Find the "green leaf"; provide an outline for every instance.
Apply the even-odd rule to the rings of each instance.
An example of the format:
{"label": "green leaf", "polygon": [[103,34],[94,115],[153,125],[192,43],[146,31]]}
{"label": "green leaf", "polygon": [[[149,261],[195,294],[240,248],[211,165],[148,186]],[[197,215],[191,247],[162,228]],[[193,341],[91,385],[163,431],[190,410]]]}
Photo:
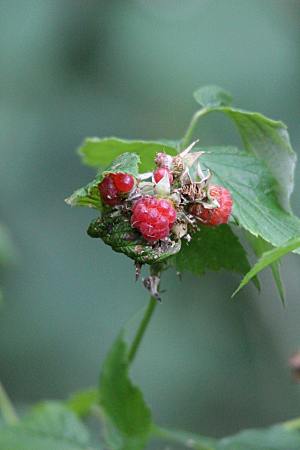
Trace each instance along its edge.
{"label": "green leaf", "polygon": [[162,440],[183,445],[187,448],[197,450],[215,450],[216,439],[204,437],[192,433],[178,430],[167,429],[163,427],[153,426],[152,431],[152,436]]}
{"label": "green leaf", "polygon": [[[138,450],[143,449],[149,438],[151,427],[151,413],[144,400],[141,391],[130,381],[128,373],[129,368],[127,354],[127,347],[122,337],[119,335],[105,361],[100,380],[100,385],[101,399],[100,403],[108,420],[108,432],[106,436],[108,443],[113,439],[114,443],[113,450]],[[110,424],[114,426],[114,432],[112,433]]]}
{"label": "green leaf", "polygon": [[224,113],[234,122],[237,127],[243,141],[246,150],[262,159],[266,164],[277,183],[276,192],[280,203],[285,210],[290,211],[289,199],[294,187],[294,173],[296,161],[296,155],[291,145],[286,125],[280,121],[270,119],[259,113],[247,111],[229,106],[230,95],[220,88],[208,86],[199,89],[194,95],[196,99],[205,109],[205,114],[215,111]]}
{"label": "green leaf", "polygon": [[0,429],[0,450],[92,450],[89,444],[89,436],[87,430],[71,411],[66,407],[57,402],[48,402],[37,407],[19,423],[13,426],[7,426]]}
{"label": "green leaf", "polygon": [[[272,273],[279,295],[283,305],[285,304],[285,291],[284,284],[281,275],[280,259],[271,263],[271,267]],[[260,237],[256,237],[247,232],[247,237],[257,257],[261,257],[263,253],[274,248],[273,246]]]}
{"label": "green leaf", "polygon": [[99,391],[95,388],[88,389],[76,392],[67,400],[66,405],[79,417],[87,417],[90,413],[92,408],[99,403]]}
{"label": "green leaf", "polygon": [[113,173],[127,173],[137,177],[139,173],[138,168],[141,161],[139,155],[135,153],[126,152],[121,154],[114,159],[112,161],[104,170],[98,173],[99,178],[98,179],[100,183],[106,174]]}
{"label": "green leaf", "polygon": [[138,167],[140,163],[140,158],[137,154],[133,153],[124,153],[115,158],[105,169],[99,170],[97,175],[93,181],[88,184],[88,185],[77,190],[68,198],[64,201],[71,206],[85,206],[92,207],[98,209],[102,209],[102,204],[98,188],[99,183],[101,182],[106,174],[112,173],[116,173],[121,172],[130,174],[137,178],[138,174]]}
{"label": "green leaf", "polygon": [[217,86],[213,85],[208,85],[210,86],[205,86],[200,88],[194,92],[194,98],[202,107],[207,108],[222,106],[226,106],[231,104],[232,100],[231,94],[225,90]]}
{"label": "green leaf", "polygon": [[145,241],[139,232],[131,226],[129,218],[121,214],[112,215],[103,213],[102,216],[92,221],[87,231],[88,235],[93,238],[101,238],[106,244],[111,246],[114,251],[124,254],[139,264],[148,264],[159,263],[165,260],[179,252],[181,247],[181,241],[174,242],[172,241],[163,246],[154,247]]}
{"label": "green leaf", "polygon": [[111,137],[113,138],[105,138],[101,139],[97,138],[87,138],[79,150],[79,154],[80,154],[84,163],[90,166],[97,167],[106,167],[114,159],[118,156],[126,152],[135,153],[141,157],[141,171],[146,172],[152,170],[154,165],[154,159],[157,152],[165,152],[171,155],[176,155],[177,153],[175,148],[167,143],[165,144],[161,142],[137,140],[132,141]]}
{"label": "green leaf", "polygon": [[262,256],[258,261],[246,275],[243,279],[236,291],[234,292],[233,296],[237,294],[240,290],[243,287],[258,273],[265,268],[278,260],[283,256],[290,252],[291,252],[300,247],[300,237],[291,240],[287,242],[283,245],[277,248],[275,248],[269,251],[265,252]]}
{"label": "green leaf", "polygon": [[271,269],[274,280],[283,306],[285,305],[286,299],[285,288],[284,283],[282,279],[281,273],[280,260],[271,264]]}
{"label": "green leaf", "polygon": [[101,210],[102,208],[102,204],[97,185],[96,181],[88,184],[87,186],[77,189],[72,195],[65,199],[66,203],[71,206],[86,206],[91,208],[95,208]]}
{"label": "green leaf", "polygon": [[203,275],[208,270],[217,271],[221,269],[225,269],[231,271],[244,274],[251,269],[245,251],[241,244],[228,225],[222,225],[217,227],[208,227],[202,226],[197,232],[193,233],[190,243],[184,240],[182,242],[182,246],[181,250],[174,259],[176,267],[180,271],[188,270],[197,275]]}
{"label": "green leaf", "polygon": [[287,430],[283,425],[279,425],[267,429],[255,430],[246,430],[241,432],[234,436],[221,439],[216,446],[215,450],[300,450],[300,435],[299,431],[291,430]]}
{"label": "green leaf", "polygon": [[263,161],[245,151],[241,151],[233,147],[217,147],[215,148],[207,148],[205,153],[201,158],[201,163],[212,171],[215,182],[224,186],[231,192],[234,201],[233,208],[233,216],[241,226],[255,236],[260,236],[266,241],[277,247],[300,234],[300,220],[296,217],[284,211],[278,202],[274,190],[275,182],[268,170]]}
{"label": "green leaf", "polygon": [[289,199],[294,187],[294,173],[296,161],[296,155],[291,146],[289,137],[286,125],[282,122],[269,119],[261,114],[228,107],[224,107],[219,109],[232,119],[237,126],[246,149],[255,154],[264,161],[277,182],[276,190],[279,201],[283,208],[290,211]]}

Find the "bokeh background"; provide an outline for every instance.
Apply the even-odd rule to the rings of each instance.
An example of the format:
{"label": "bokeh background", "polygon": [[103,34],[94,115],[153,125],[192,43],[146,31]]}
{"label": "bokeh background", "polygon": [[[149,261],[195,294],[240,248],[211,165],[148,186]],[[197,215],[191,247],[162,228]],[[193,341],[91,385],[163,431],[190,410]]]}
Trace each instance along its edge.
{"label": "bokeh background", "polygon": [[[128,322],[133,326],[138,322],[130,319],[147,301],[147,294],[140,285],[135,285],[131,262],[104,245],[88,238],[84,232],[94,212],[83,209],[71,209],[62,201],[74,189],[86,183],[94,172],[81,165],[75,150],[86,136],[114,136],[145,139],[180,138],[196,106],[191,93],[202,84],[218,84],[232,92],[237,106],[259,111],[287,122],[296,152],[300,145],[300,2],[296,0],[190,0],[185,2],[177,0],[148,1],[144,0],[97,1],[71,0],[0,0],[0,219],[10,230],[17,252],[14,265],[1,271],[1,283],[4,287],[5,302],[0,311],[0,377],[13,399],[21,405],[45,398],[64,398],[73,390],[95,385],[101,364],[120,327]],[[288,306],[283,309],[268,271],[262,275],[262,291],[260,295],[249,285],[234,302],[229,299],[240,278],[227,273],[209,273],[200,279],[186,273],[181,283],[171,272],[164,279],[165,293],[133,368],[133,377],[141,386],[158,422],[216,436],[232,433],[242,428],[263,426],[300,415],[300,388],[292,382],[287,360],[300,346],[299,258],[292,255],[284,259],[283,272],[287,289]],[[238,142],[234,128],[226,119],[211,115],[198,126],[197,134],[202,145]],[[298,179],[292,201],[294,209],[300,215],[300,183]]]}

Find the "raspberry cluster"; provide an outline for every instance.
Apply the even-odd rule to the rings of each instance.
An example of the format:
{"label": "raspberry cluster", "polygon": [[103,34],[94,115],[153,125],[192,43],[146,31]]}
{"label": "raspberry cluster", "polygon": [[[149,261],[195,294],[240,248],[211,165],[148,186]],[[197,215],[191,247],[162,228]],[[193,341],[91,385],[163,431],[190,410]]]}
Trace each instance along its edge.
{"label": "raspberry cluster", "polygon": [[155,242],[167,238],[169,235],[172,227],[176,220],[176,211],[171,201],[153,196],[145,196],[134,203],[132,210],[131,225],[139,230],[143,237],[149,242]]}
{"label": "raspberry cluster", "polygon": [[109,174],[105,176],[101,183],[99,183],[98,187],[102,201],[107,205],[114,206],[120,204],[122,199],[122,195],[129,193],[132,189],[134,187],[135,181],[133,176],[129,174],[125,173],[117,173],[115,174]]}
{"label": "raspberry cluster", "polygon": [[[205,177],[200,169],[197,176],[190,174],[190,160],[186,159],[186,150],[182,154],[173,157],[164,153],[157,153],[155,160],[156,167],[152,174],[152,182],[142,180],[146,178],[136,179],[128,173],[108,173],[98,186],[99,192],[103,203],[109,207],[116,207],[111,217],[119,216],[137,230],[147,243],[157,249],[160,245],[160,241],[165,241],[165,245],[170,245],[175,242],[179,242],[182,237],[191,240],[190,234],[197,230],[200,223],[206,226],[217,226],[228,222],[232,211],[232,200],[230,192],[222,186],[210,184],[210,173]],[[160,183],[163,179],[169,182]],[[108,207],[106,213],[110,211]]]}

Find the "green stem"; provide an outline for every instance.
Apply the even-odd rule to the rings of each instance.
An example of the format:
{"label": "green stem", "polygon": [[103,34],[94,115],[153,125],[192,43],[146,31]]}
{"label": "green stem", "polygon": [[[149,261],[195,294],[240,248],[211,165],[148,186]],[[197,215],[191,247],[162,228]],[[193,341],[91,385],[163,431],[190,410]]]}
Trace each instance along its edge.
{"label": "green stem", "polygon": [[151,297],[147,308],[145,312],[144,316],[135,336],[129,351],[128,358],[129,363],[132,363],[138,350],[140,344],[142,340],[148,325],[158,302],[155,298]]}
{"label": "green stem", "polygon": [[2,413],[4,419],[6,423],[11,425],[16,423],[18,420],[16,413],[12,404],[3,386],[0,381],[0,409]]}
{"label": "green stem", "polygon": [[198,110],[193,116],[191,120],[184,136],[181,142],[181,149],[183,149],[187,147],[191,140],[193,136],[194,130],[197,124],[198,120],[209,112],[208,109],[204,108],[199,110]]}

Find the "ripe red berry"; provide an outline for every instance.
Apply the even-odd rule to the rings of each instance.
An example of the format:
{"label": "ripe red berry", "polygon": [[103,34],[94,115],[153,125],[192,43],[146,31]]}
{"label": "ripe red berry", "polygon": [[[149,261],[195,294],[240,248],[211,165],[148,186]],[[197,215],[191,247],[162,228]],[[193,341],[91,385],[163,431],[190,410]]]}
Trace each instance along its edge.
{"label": "ripe red berry", "polygon": [[98,187],[102,201],[106,204],[112,206],[116,205],[120,203],[120,194],[125,194],[129,192],[133,188],[134,184],[134,178],[132,175],[124,173],[117,173],[115,174],[109,174],[105,176],[101,183],[99,183]]}
{"label": "ripe red berry", "polygon": [[113,174],[113,179],[116,187],[119,193],[128,193],[133,188],[134,184],[134,178],[132,175],[125,173],[115,173],[117,174]]}
{"label": "ripe red berry", "polygon": [[143,197],[134,204],[132,211],[131,223],[133,227],[137,228],[143,236],[148,242],[154,242],[160,239],[163,239],[169,236],[172,227],[176,219],[176,211],[171,201],[150,196],[148,197]]}
{"label": "ripe red berry", "polygon": [[174,183],[173,182],[173,176],[171,172],[170,172],[168,168],[164,167],[160,167],[155,170],[153,176],[154,174],[154,179],[157,184],[163,177],[164,177],[167,172],[168,175],[170,184]]}
{"label": "ripe red berry", "polygon": [[113,206],[119,203],[118,192],[111,174],[105,176],[101,183],[99,183],[98,187],[102,201],[106,204]]}
{"label": "ripe red berry", "polygon": [[190,209],[190,213],[201,220],[204,224],[210,226],[214,226],[223,224],[228,223],[229,218],[231,214],[233,201],[230,192],[225,188],[221,186],[215,185],[211,185],[209,192],[211,197],[219,202],[219,207],[209,209],[198,203],[193,204]]}

